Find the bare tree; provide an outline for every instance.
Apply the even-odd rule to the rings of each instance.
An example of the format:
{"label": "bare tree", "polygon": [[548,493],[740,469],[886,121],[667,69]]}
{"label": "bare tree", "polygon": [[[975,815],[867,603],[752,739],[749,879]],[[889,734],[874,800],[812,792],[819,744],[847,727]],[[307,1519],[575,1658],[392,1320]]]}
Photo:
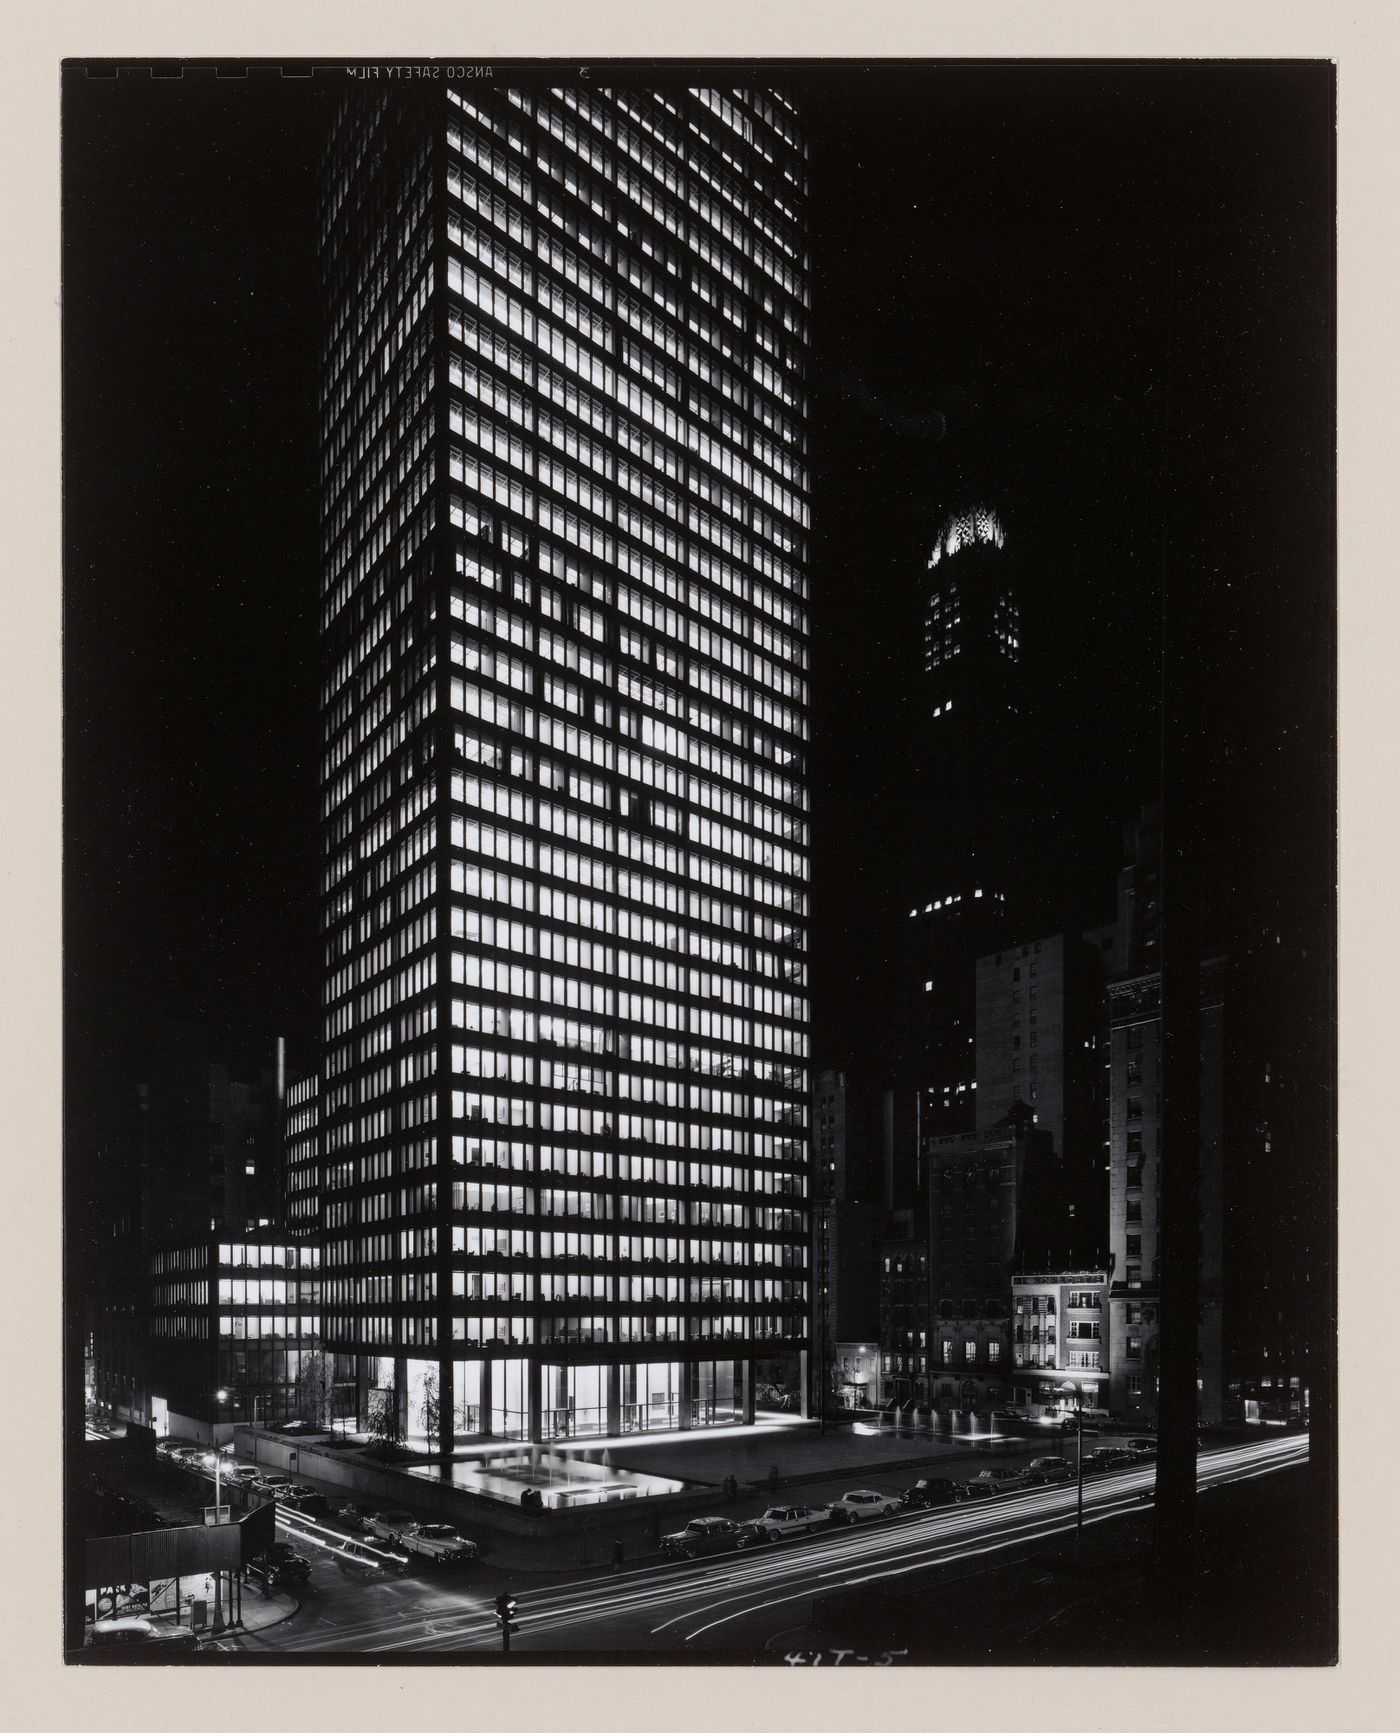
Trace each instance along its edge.
{"label": "bare tree", "polygon": [[428,1372],[424,1377],[420,1387],[419,1422],[430,1443],[436,1447],[440,1423],[440,1404],[438,1378],[436,1372]]}
{"label": "bare tree", "polygon": [[297,1409],[301,1418],[318,1427],[325,1427],[330,1424],[332,1409],[333,1381],[332,1366],[328,1355],[320,1349],[303,1353],[297,1383]]}
{"label": "bare tree", "polygon": [[402,1442],[402,1428],[400,1424],[397,1391],[392,1388],[372,1391],[368,1427],[371,1453],[386,1459],[394,1456]]}

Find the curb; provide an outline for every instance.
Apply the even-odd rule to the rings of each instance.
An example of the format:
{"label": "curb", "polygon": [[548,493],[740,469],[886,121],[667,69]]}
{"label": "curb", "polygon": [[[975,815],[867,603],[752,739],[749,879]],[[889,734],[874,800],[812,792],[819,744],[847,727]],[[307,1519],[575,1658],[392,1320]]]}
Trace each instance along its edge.
{"label": "curb", "polygon": [[289,1608],[279,1610],[278,1616],[259,1623],[256,1627],[227,1628],[218,1634],[218,1640],[223,1641],[232,1640],[237,1641],[249,1637],[257,1637],[294,1617],[301,1609],[302,1603],[298,1598],[289,1594],[285,1598],[292,1603]]}

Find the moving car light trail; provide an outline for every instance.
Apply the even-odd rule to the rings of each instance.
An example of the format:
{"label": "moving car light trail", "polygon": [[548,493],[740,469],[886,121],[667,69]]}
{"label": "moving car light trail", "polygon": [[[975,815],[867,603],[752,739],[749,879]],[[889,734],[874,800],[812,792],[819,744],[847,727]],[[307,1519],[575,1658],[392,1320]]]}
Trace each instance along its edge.
{"label": "moving car light trail", "polygon": [[[894,1518],[878,1525],[834,1528],[817,1538],[782,1542],[697,1563],[644,1567],[607,1579],[518,1590],[518,1643],[540,1648],[674,1648],[795,1601],[999,1551],[1074,1530],[1076,1489],[1072,1482]],[[289,1635],[287,1647],[361,1652],[495,1650],[500,1644],[489,1596],[482,1594],[421,1619],[381,1616],[342,1626],[309,1642]],[[1208,1488],[1302,1464],[1307,1459],[1308,1439],[1292,1436],[1211,1451],[1198,1462],[1199,1485]],[[1085,1483],[1085,1526],[1142,1511],[1144,1496],[1152,1491],[1156,1472],[1151,1462],[1094,1476]]]}

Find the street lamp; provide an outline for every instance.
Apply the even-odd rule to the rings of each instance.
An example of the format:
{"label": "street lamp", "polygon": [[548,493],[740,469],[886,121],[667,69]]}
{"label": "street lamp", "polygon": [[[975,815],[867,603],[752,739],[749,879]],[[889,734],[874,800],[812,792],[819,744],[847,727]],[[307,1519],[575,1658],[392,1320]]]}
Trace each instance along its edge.
{"label": "street lamp", "polygon": [[1077,1424],[1077,1511],[1076,1534],[1076,1556],[1078,1556],[1082,1540],[1083,1516],[1083,1413],[1081,1392],[1072,1381],[1065,1381],[1058,1386],[1058,1393],[1075,1397]]}
{"label": "street lamp", "polygon": [[[215,1482],[215,1523],[219,1521],[219,1511],[221,1507],[221,1451],[217,1435],[217,1421],[214,1430]],[[229,1402],[229,1392],[221,1387],[215,1394],[217,1403],[223,1404]]]}
{"label": "street lamp", "polygon": [[[214,1524],[218,1525],[221,1519],[222,1504],[221,1487],[221,1468],[222,1454],[217,1434],[217,1419],[213,1429],[213,1441],[215,1464],[215,1491]],[[215,1592],[214,1629],[216,1633],[223,1629],[222,1602],[222,1571],[216,1567],[214,1574]],[[229,1401],[229,1392],[221,1387],[215,1394],[216,1402],[221,1404]]]}

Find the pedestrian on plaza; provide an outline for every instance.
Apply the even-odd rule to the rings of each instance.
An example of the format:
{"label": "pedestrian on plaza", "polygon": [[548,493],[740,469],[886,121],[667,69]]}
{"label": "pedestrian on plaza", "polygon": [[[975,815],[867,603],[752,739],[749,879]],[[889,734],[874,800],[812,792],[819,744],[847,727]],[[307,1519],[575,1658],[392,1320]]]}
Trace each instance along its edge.
{"label": "pedestrian on plaza", "polygon": [[623,1543],[619,1540],[614,1540],[611,1551],[612,1557],[612,1569],[615,1574],[620,1573],[623,1567],[624,1553]]}
{"label": "pedestrian on plaza", "polygon": [[770,1467],[768,1478],[769,1488],[771,1493],[776,1493],[779,1487],[779,1482],[780,1478],[778,1466],[775,1464]]}

